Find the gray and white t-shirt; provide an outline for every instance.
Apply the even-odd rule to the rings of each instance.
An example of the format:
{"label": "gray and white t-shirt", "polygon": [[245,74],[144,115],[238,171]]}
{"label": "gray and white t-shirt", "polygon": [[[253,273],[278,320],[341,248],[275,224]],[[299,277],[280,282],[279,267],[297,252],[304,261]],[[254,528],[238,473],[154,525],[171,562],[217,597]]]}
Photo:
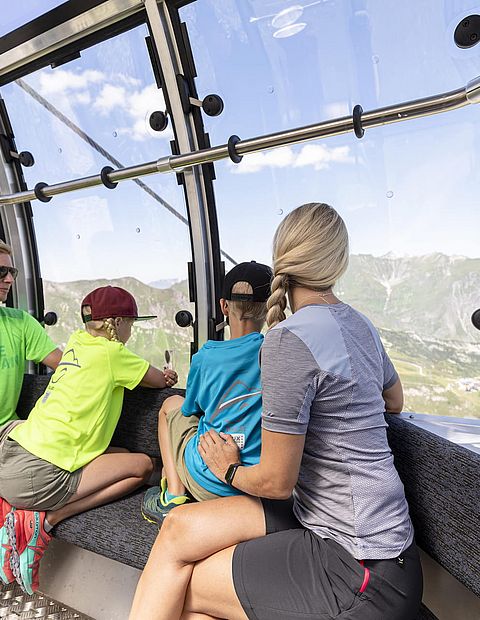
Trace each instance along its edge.
{"label": "gray and white t-shirt", "polygon": [[263,397],[263,427],[269,431],[307,435],[297,484],[294,492],[296,516],[302,524],[324,538],[332,538],[358,559],[386,559],[398,556],[413,541],[413,531],[404,494],[404,489],[393,463],[393,457],[387,441],[382,391],[396,383],[398,376],[383,346],[376,330],[368,319],[345,303],[328,305],[310,305],[302,308],[267,333],[261,353]]}

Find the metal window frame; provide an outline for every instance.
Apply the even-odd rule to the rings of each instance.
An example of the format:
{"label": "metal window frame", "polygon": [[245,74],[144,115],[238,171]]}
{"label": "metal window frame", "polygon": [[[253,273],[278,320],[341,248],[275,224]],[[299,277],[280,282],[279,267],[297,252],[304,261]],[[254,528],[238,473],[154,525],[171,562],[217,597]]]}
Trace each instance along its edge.
{"label": "metal window frame", "polygon": [[[191,285],[195,295],[196,319],[194,326],[195,343],[193,351],[208,339],[221,339],[224,331],[216,332],[217,317],[221,315],[218,304],[223,268],[220,257],[220,249],[217,220],[213,190],[214,171],[210,164],[182,170],[180,178],[184,190],[189,218],[193,260],[193,281]],[[194,82],[195,74],[184,37],[178,11],[172,2],[165,0],[144,0],[148,24],[157,55],[160,61],[161,81],[164,86],[164,93],[175,136],[175,147],[179,155],[209,147],[209,141],[204,129],[200,111],[194,105],[188,113],[184,111],[176,77],[181,74],[187,82],[191,95],[197,97]]]}
{"label": "metal window frame", "polygon": [[[146,23],[157,52],[161,49],[161,67],[152,66],[153,70],[162,72],[161,81],[176,139],[173,145],[179,154],[209,147],[208,135],[204,131],[200,110],[194,108],[190,114],[183,114],[174,72],[182,71],[195,94],[191,64],[185,61],[188,55],[176,6],[170,11],[169,3],[144,0],[92,0],[84,4],[79,0],[71,0],[28,23],[8,35],[9,43],[0,55],[0,86],[52,63],[58,63],[77,52],[128,30],[141,23]],[[215,329],[219,312],[218,301],[223,265],[221,261],[213,187],[214,172],[212,164],[206,164],[200,168],[178,175],[183,185],[189,218],[189,228],[193,262],[191,296],[196,308],[192,353],[208,338],[223,338],[223,332]],[[38,315],[43,313],[43,294],[33,224],[21,230],[13,225],[12,215],[27,211],[31,220],[31,208],[28,201],[14,204],[13,211],[0,204],[3,222],[8,216],[8,240],[18,240],[13,245],[17,263],[27,255],[34,266],[36,287],[25,284],[32,279],[26,265],[25,280],[17,280],[14,305],[21,303]],[[2,195],[27,191],[20,167],[18,184],[5,180],[0,188]],[[26,40],[26,30],[33,38]],[[3,162],[5,170],[12,167]],[[61,16],[70,18],[62,23]],[[19,301],[26,298],[28,304]]]}
{"label": "metal window frame", "polygon": [[[0,55],[0,86],[53,63],[60,64],[66,59],[86,48],[128,30],[145,21],[144,5],[142,0],[110,0],[90,6],[91,2],[83,4],[81,0],[72,0],[71,11],[66,11],[65,5],[71,5],[68,2],[31,21],[5,37],[10,43]],[[50,20],[52,27],[46,29]],[[27,32],[30,38],[24,41]],[[67,21],[58,22],[63,17]]]}
{"label": "metal window frame", "polygon": [[[0,204],[0,230],[2,237],[12,248],[15,266],[19,268],[19,274],[7,300],[7,305],[25,309],[39,320],[43,320],[44,312],[44,298],[33,220],[33,215],[30,203],[26,202],[16,204],[12,207],[6,207]],[[22,191],[26,189],[26,185],[21,166],[18,160],[7,161],[0,148],[0,191],[2,195],[7,191]],[[13,132],[4,102],[0,95],[0,133],[4,134],[9,140],[13,150],[17,151]]]}
{"label": "metal window frame", "polygon": [[[354,132],[360,139],[365,129],[412,120],[461,108],[470,105],[480,103],[480,76],[467,83],[465,87],[424,98],[400,103],[385,107],[363,112],[357,118],[354,110],[353,116],[346,116],[283,131],[240,140],[232,135],[227,144],[197,148],[195,141],[192,150],[151,161],[109,171],[106,176],[108,181],[113,183],[157,173],[180,173],[184,175],[197,169],[204,170],[206,165],[210,165],[216,161],[231,158],[238,164],[243,155],[307,141]],[[52,184],[10,195],[0,195],[0,204],[14,204],[19,201],[48,199],[57,195],[102,184],[104,180],[101,173],[90,176]],[[359,122],[362,133],[359,135]]]}

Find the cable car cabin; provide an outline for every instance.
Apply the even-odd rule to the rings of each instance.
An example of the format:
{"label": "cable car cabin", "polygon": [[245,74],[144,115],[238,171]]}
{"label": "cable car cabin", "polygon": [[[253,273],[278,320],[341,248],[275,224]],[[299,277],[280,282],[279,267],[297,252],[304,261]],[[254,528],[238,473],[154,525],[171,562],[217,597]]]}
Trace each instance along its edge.
{"label": "cable car cabin", "polygon": [[[460,0],[414,2],[321,0],[293,4],[280,0],[88,0],[5,3],[0,21],[0,238],[10,245],[18,274],[4,305],[28,311],[61,349],[81,323],[80,302],[91,289],[109,284],[126,288],[156,320],[140,323],[134,329],[128,347],[160,368],[167,364],[179,373],[176,389],[127,391],[113,444],[158,457],[157,416],[164,397],[184,390],[191,357],[207,340],[228,338],[219,305],[223,275],[239,262],[250,260],[271,264],[272,236],[282,217],[298,205],[319,200],[334,205],[348,225],[351,245],[350,266],[335,288],[336,295],[365,313],[377,327],[404,386],[405,410],[399,416],[387,415],[389,441],[406,493],[425,572],[421,619],[469,620],[480,617],[479,477],[480,453],[480,213],[477,207],[480,77],[480,1]],[[40,571],[40,595],[25,596],[15,583],[1,588],[0,616],[28,618],[34,608],[41,617],[113,619],[127,618],[137,581],[158,531],[140,515],[142,491],[68,519],[56,527]],[[50,380],[45,366],[29,364],[16,412],[26,418]],[[10,364],[0,349],[1,368]]]}

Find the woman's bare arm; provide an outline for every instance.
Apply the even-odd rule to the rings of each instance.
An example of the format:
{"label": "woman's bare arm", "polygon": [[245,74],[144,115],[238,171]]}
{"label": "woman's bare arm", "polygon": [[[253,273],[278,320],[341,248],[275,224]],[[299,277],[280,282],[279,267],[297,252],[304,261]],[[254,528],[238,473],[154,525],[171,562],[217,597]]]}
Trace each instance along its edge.
{"label": "woman's bare arm", "polygon": [[404,400],[403,395],[403,390],[402,385],[400,379],[398,379],[393,386],[383,391],[382,396],[385,402],[385,408],[388,413],[400,413],[403,409]]}
{"label": "woman's bare arm", "polygon": [[[305,435],[288,434],[268,431],[262,428],[262,444],[260,461],[257,465],[246,467],[242,466],[238,467],[233,482],[233,486],[250,495],[273,499],[286,499],[290,497],[297,481],[304,447]],[[199,445],[199,452],[204,461],[215,476],[224,482],[229,465],[241,461],[240,452],[232,437],[222,433],[221,435],[211,430],[202,436]]]}

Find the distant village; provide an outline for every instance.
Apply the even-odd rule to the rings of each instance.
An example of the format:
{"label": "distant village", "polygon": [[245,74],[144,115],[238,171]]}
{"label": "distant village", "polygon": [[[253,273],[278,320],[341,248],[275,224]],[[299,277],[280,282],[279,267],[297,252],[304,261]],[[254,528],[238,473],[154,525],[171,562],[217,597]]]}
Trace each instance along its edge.
{"label": "distant village", "polygon": [[480,378],[462,378],[458,380],[458,384],[463,391],[468,392],[480,392]]}

